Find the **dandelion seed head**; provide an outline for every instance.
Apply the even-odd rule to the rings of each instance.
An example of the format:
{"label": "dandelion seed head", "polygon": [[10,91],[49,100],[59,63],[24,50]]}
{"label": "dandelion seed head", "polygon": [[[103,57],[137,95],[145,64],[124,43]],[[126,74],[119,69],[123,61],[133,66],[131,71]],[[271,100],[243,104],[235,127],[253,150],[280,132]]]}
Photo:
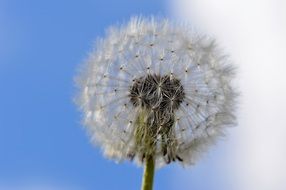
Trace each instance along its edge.
{"label": "dandelion seed head", "polygon": [[224,133],[224,129],[235,124],[234,110],[236,101],[236,92],[233,88],[231,82],[234,76],[235,72],[228,58],[220,50],[214,40],[209,37],[197,34],[194,30],[185,25],[170,22],[166,19],[140,18],[135,17],[127,24],[117,27],[111,27],[105,38],[98,40],[95,50],[91,54],[78,78],[80,93],[77,101],[84,114],[83,119],[91,138],[91,141],[101,147],[106,156],[117,161],[134,160],[139,164],[143,163],[146,157],[152,155],[159,166],[177,161],[185,165],[194,164],[198,157]]}

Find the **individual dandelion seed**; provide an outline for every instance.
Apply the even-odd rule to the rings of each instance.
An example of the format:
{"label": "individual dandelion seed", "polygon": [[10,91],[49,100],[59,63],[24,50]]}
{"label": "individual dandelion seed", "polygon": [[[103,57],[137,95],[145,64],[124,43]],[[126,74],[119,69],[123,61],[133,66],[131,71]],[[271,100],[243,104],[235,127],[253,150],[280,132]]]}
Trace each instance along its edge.
{"label": "individual dandelion seed", "polygon": [[105,38],[98,41],[95,51],[91,53],[90,57],[78,78],[80,94],[77,100],[84,114],[84,124],[88,129],[92,142],[100,146],[107,157],[117,161],[128,160],[134,160],[140,164],[146,163],[145,173],[148,183],[143,189],[151,189],[155,162],[158,167],[177,161],[184,165],[194,164],[201,153],[205,151],[208,146],[214,143],[222,135],[225,128],[235,124],[235,118],[234,113],[236,93],[232,87],[231,82],[234,75],[234,69],[225,55],[221,53],[214,40],[203,35],[198,34],[188,26],[169,22],[167,19],[143,18],[132,18],[130,22],[125,25],[110,28]]}

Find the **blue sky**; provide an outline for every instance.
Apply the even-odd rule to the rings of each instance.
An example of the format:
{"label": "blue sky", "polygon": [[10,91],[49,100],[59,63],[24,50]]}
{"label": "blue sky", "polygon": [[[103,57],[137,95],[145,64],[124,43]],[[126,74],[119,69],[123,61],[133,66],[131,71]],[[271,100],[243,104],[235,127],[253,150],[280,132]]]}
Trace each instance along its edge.
{"label": "blue sky", "polygon": [[[90,144],[85,132],[80,124],[80,114],[72,101],[75,91],[73,80],[78,65],[85,59],[93,44],[96,37],[103,35],[106,27],[112,24],[128,20],[130,16],[139,14],[146,15],[152,14],[166,15],[166,6],[163,1],[144,0],[136,1],[131,0],[113,1],[107,0],[103,1],[91,0],[78,1],[74,0],[51,1],[27,0],[0,0],[0,125],[0,186],[10,184],[22,186],[26,183],[60,184],[78,187],[85,190],[98,189],[139,189],[141,181],[141,175],[142,169],[131,163],[117,164],[102,157],[99,149],[95,148]],[[155,186],[161,187],[157,189],[171,189],[169,172],[173,167],[167,167],[157,172]]]}

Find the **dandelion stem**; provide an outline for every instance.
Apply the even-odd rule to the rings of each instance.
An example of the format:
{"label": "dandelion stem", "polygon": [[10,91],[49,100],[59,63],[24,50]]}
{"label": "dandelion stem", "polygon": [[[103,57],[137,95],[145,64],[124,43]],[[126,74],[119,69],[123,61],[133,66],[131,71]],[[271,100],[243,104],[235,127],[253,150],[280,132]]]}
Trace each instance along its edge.
{"label": "dandelion stem", "polygon": [[146,158],[144,172],[142,180],[142,185],[141,190],[152,190],[153,188],[153,181],[154,177],[155,163],[154,158],[151,156],[150,156]]}

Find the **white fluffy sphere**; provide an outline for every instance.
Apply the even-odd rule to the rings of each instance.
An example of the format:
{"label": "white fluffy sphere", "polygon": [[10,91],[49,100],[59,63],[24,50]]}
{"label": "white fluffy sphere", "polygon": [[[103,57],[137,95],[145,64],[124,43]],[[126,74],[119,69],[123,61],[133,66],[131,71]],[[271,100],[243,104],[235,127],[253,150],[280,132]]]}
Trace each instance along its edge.
{"label": "white fluffy sphere", "polygon": [[189,27],[164,20],[151,18],[146,19],[140,18],[133,18],[128,24],[111,28],[104,39],[100,39],[78,78],[80,93],[78,103],[84,114],[84,124],[88,130],[92,141],[103,149],[105,155],[118,161],[135,159],[139,164],[143,162],[146,156],[153,155],[157,165],[161,166],[172,161],[178,161],[183,164],[193,164],[199,155],[223,133],[224,128],[235,124],[234,110],[236,93],[232,88],[231,81],[234,75],[234,70],[226,56],[221,53],[213,39],[198,34]]}

